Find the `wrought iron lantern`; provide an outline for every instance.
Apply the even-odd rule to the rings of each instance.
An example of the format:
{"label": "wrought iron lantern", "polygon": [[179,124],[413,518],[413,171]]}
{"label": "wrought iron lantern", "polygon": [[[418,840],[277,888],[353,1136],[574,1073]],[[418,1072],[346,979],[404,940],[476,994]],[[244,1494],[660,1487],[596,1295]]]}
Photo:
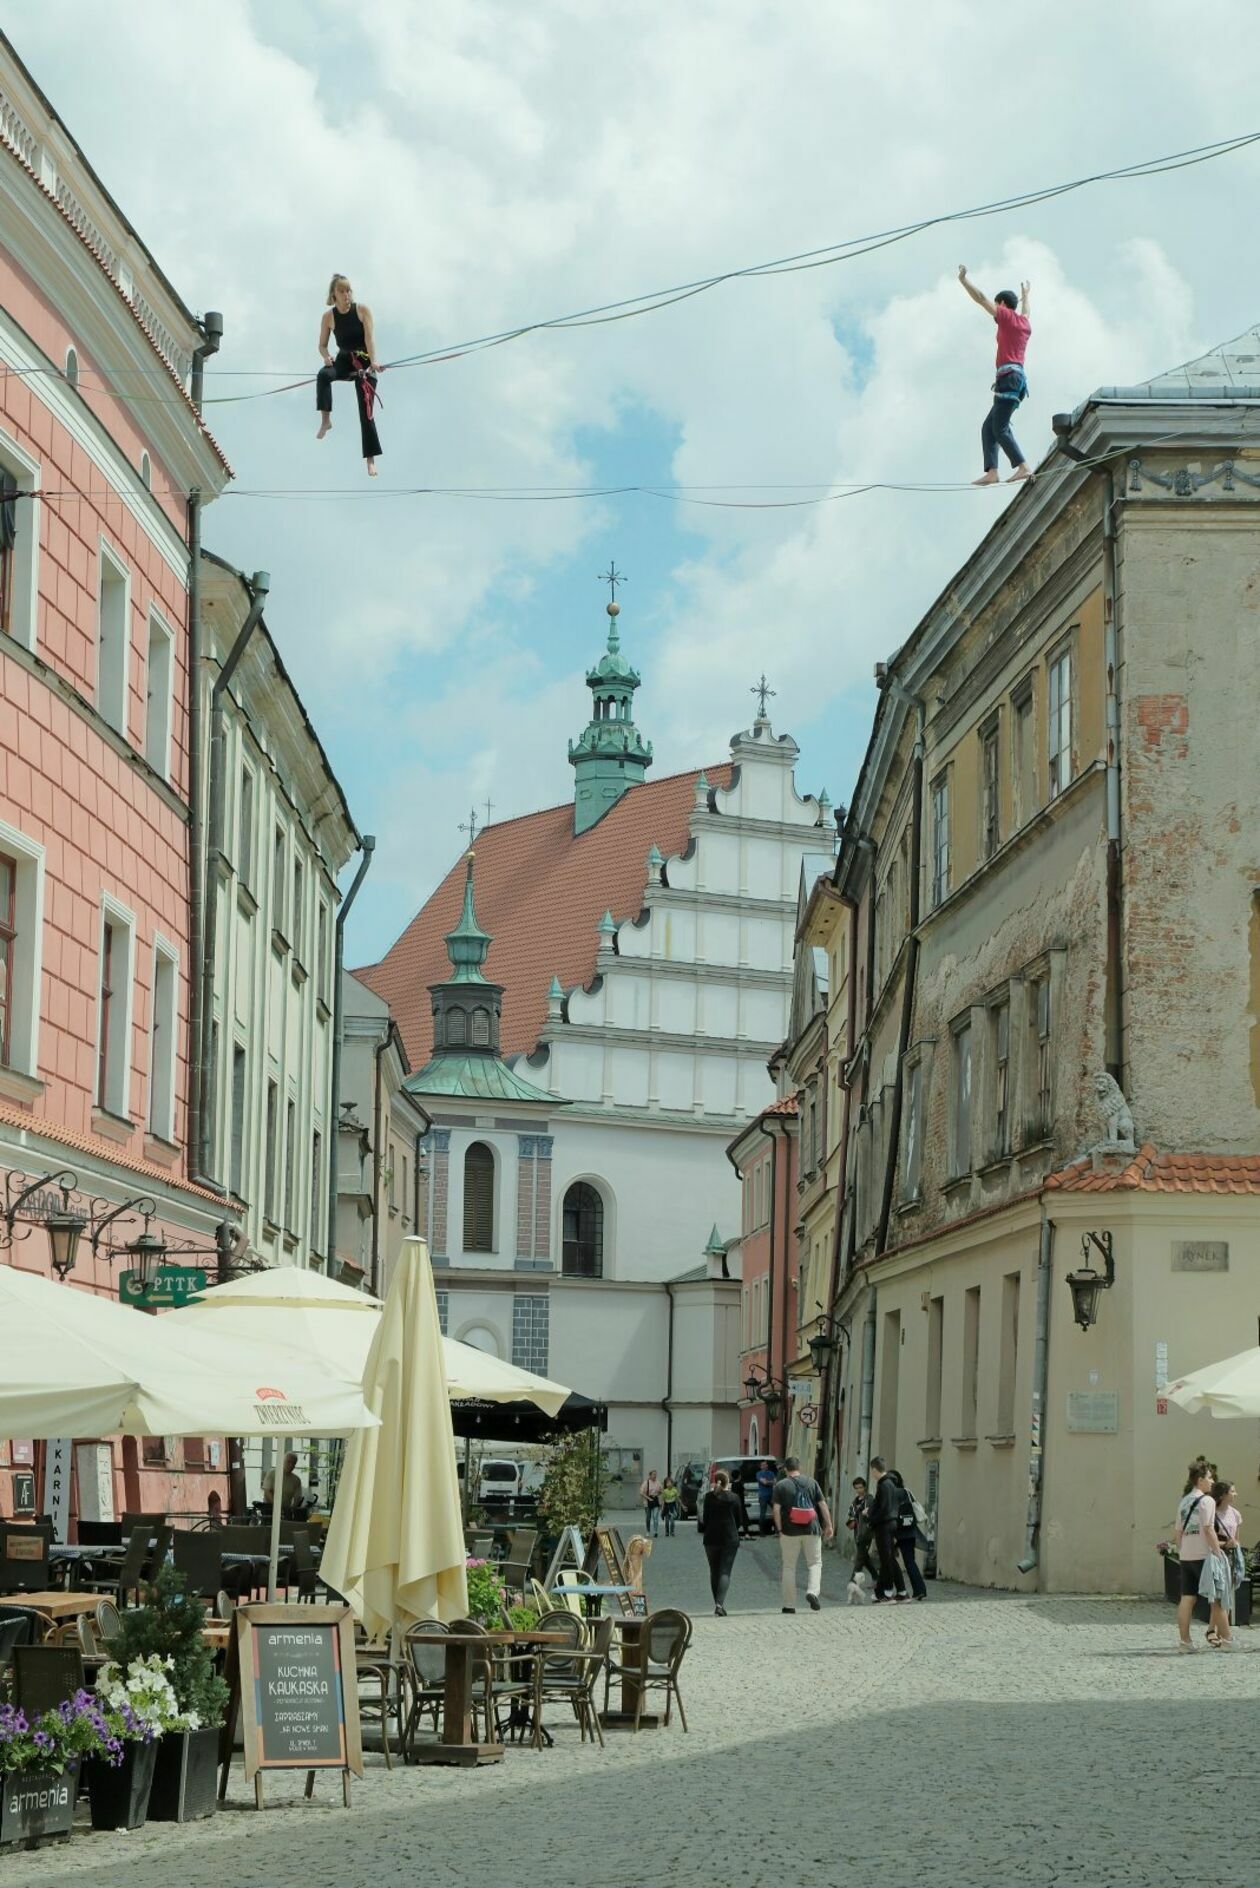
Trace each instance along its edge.
{"label": "wrought iron lantern", "polygon": [[[1115,1284],[1115,1271],[1112,1234],[1108,1231],[1100,1232],[1085,1232],[1082,1241],[1082,1266],[1078,1271],[1068,1274],[1066,1281],[1072,1296],[1074,1321],[1083,1331],[1096,1323],[1101,1293]],[[1104,1259],[1104,1270],[1100,1273],[1091,1262],[1091,1247]]]}

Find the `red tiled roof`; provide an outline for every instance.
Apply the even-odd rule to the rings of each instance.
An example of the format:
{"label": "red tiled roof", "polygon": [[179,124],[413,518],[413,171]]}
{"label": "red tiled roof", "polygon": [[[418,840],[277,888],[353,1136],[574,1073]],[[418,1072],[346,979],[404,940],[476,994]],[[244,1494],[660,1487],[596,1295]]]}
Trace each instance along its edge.
{"label": "red tiled roof", "polygon": [[799,1102],[797,1096],[793,1095],[779,1099],[762,1110],[762,1116],[796,1116],[799,1112]]}
{"label": "red tiled roof", "polygon": [[[505,1056],[533,1050],[546,1021],[548,988],[554,974],[566,991],[593,977],[598,943],[597,926],[606,908],[618,922],[637,916],[642,907],[649,848],[655,843],[666,858],[686,849],[699,769],[631,787],[596,826],[574,837],[572,802],[487,827],[476,839],[474,885],[478,923],[493,939],[484,968],[488,980],[504,985],[501,1044]],[[354,973],[388,1003],[401,1032],[412,1068],[422,1068],[432,1052],[432,1022],[428,986],[444,979],[449,968],[444,939],[460,916],[465,875],[462,856],[381,961]],[[711,787],[728,787],[732,770],[729,763],[704,769]]]}
{"label": "red tiled roof", "polygon": [[1260,1155],[1233,1156],[1198,1153],[1160,1153],[1148,1142],[1122,1166],[1118,1156],[1105,1157],[1097,1172],[1089,1155],[1046,1178],[1044,1185],[1047,1190],[1102,1192],[1124,1190],[1171,1193],[1206,1193],[1260,1195]]}
{"label": "red tiled roof", "polygon": [[125,1148],[41,1117],[10,1103],[0,1101],[0,1121],[101,1161],[141,1175],[159,1184],[161,1188],[191,1195],[210,1202],[228,1213],[235,1210],[228,1198],[183,1177],[161,1164],[133,1154]]}

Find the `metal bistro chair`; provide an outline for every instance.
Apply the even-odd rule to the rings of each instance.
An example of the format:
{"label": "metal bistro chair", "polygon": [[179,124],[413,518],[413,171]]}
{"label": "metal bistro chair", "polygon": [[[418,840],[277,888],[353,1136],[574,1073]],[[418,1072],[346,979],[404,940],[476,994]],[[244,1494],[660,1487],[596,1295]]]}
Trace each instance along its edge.
{"label": "metal bistro chair", "polygon": [[[416,1735],[425,1712],[432,1713],[434,1733],[439,1733],[445,1690],[445,1651],[442,1645],[430,1643],[433,1634],[446,1634],[450,1628],[438,1620],[424,1620],[404,1636],[404,1652],[410,1662],[411,1680],[411,1702],[402,1737],[404,1760],[410,1763]],[[414,1637],[412,1633],[424,1633],[424,1639]]]}
{"label": "metal bistro chair", "polygon": [[72,1645],[17,1645],[13,1651],[13,1702],[32,1719],[55,1708],[84,1687],[84,1661],[77,1643]]}
{"label": "metal bistro chair", "polygon": [[[535,1745],[539,1744],[543,1735],[543,1706],[547,1701],[568,1702],[579,1725],[583,1743],[589,1733],[592,1742],[604,1743],[595,1696],[596,1683],[608,1660],[614,1627],[614,1619],[605,1616],[594,1623],[585,1647],[576,1641],[571,1649],[558,1650],[540,1646],[535,1678],[534,1721]],[[568,1612],[556,1612],[539,1621],[539,1630],[560,1630],[562,1621],[568,1621],[570,1628],[577,1623]]]}
{"label": "metal bistro chair", "polygon": [[686,1613],[676,1609],[661,1609],[652,1613],[642,1622],[637,1646],[633,1654],[623,1646],[620,1658],[609,1658],[605,1671],[604,1709],[608,1708],[610,1687],[613,1679],[629,1675],[637,1681],[637,1703],[634,1726],[637,1732],[648,1690],[663,1689],[665,1693],[664,1723],[669,1725],[672,1705],[676,1700],[683,1731],[688,1729],[678,1681],[678,1672],[692,1636],[692,1621]]}
{"label": "metal bistro chair", "polygon": [[171,1530],[163,1525],[154,1530],[147,1525],[140,1525],[132,1531],[122,1560],[115,1574],[95,1577],[87,1584],[90,1590],[109,1593],[117,1600],[124,1603],[127,1595],[138,1591],[165,1559],[170,1540]]}

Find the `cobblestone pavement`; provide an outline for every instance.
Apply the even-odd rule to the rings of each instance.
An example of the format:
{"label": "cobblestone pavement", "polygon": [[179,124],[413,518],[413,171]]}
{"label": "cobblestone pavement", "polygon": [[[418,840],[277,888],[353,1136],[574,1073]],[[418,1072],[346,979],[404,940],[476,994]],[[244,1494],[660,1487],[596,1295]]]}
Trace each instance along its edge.
{"label": "cobblestone pavement", "polygon": [[[0,1860],[0,1888],[402,1888],[480,1888],[508,1879],[553,1888],[781,1888],[965,1888],[1150,1887],[1192,1874],[1220,1888],[1253,1888],[1260,1878],[1260,1822],[1255,1783],[1260,1657],[1176,1656],[1172,1608],[1147,1600],[1005,1597],[933,1585],[926,1604],[779,1614],[774,1542],[750,1544],[737,1562],[731,1618],[713,1619],[694,1527],[659,1543],[647,1570],[651,1601],[694,1608],[697,1626],[682,1678],[689,1724],[632,1736],[610,1733],[606,1749],[579,1744],[577,1730],[562,1722],[553,1751],[509,1750],[505,1763],[477,1771],[385,1769],[374,1754],[347,1813],[335,1783],[319,1781],[314,1804],[301,1804],[299,1775],[268,1779],[268,1810],[253,1812],[239,1771],[228,1810],[198,1826],[151,1826],[131,1836],[78,1833],[68,1847]],[[829,1556],[825,1595],[843,1593],[843,1568]],[[1204,1832],[1219,1814],[1222,1835],[1203,1864]]]}

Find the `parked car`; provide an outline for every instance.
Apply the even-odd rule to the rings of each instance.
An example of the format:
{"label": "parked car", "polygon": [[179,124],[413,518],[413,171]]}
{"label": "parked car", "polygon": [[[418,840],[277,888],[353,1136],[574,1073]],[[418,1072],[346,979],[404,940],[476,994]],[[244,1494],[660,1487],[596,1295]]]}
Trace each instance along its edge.
{"label": "parked car", "polygon": [[[502,1512],[518,1515],[533,1511],[544,1474],[542,1463],[504,1458],[483,1457],[480,1466],[476,1501],[487,1513]],[[462,1458],[457,1461],[457,1472],[462,1483],[464,1473],[464,1463]]]}
{"label": "parked car", "polygon": [[732,1489],[742,1494],[751,1529],[756,1532],[759,1526],[759,1503],[756,1484],[757,1475],[766,1455],[714,1458],[705,1466],[704,1491],[713,1485],[714,1477],[719,1469],[725,1470],[731,1479]]}

